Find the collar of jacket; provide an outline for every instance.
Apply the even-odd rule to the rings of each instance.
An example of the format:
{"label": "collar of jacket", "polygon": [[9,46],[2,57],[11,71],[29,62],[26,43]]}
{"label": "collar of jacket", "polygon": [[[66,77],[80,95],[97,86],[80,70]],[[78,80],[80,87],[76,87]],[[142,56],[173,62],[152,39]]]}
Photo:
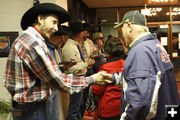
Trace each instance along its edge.
{"label": "collar of jacket", "polygon": [[53,49],[57,48],[51,43],[47,41],[46,44],[46,45],[52,49]]}
{"label": "collar of jacket", "polygon": [[68,39],[68,41],[76,45],[80,45],[78,42],[72,39]]}

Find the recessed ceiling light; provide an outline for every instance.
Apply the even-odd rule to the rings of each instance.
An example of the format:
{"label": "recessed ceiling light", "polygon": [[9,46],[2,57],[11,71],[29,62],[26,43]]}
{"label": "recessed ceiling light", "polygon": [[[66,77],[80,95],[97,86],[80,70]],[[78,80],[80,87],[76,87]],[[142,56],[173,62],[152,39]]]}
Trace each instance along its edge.
{"label": "recessed ceiling light", "polygon": [[108,20],[103,19],[105,20],[101,20],[102,22],[106,22]]}

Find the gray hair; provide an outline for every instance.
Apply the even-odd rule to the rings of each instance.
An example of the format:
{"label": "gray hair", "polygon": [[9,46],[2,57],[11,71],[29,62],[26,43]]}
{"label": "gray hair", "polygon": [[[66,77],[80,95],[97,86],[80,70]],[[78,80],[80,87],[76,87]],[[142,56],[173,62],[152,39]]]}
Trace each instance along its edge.
{"label": "gray hair", "polygon": [[[35,20],[34,21],[31,25],[34,26],[38,23],[37,16],[39,15],[37,15]],[[50,14],[38,14],[43,16],[42,17],[43,19],[47,18]]]}
{"label": "gray hair", "polygon": [[[133,23],[131,23],[136,29],[141,30],[142,30],[143,27],[144,32],[149,32],[149,28],[145,26]],[[123,23],[127,25],[129,23]]]}

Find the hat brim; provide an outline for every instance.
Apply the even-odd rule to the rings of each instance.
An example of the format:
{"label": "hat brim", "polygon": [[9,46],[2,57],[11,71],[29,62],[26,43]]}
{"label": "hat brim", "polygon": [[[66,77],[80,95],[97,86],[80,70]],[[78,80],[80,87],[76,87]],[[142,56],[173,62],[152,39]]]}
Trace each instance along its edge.
{"label": "hat brim", "polygon": [[71,29],[66,26],[62,25],[63,26],[59,25],[58,27],[58,31],[53,34],[57,36],[58,35],[62,36],[60,35],[71,35],[72,34],[70,30]]}
{"label": "hat brim", "polygon": [[117,29],[121,26],[122,26],[123,22],[119,23],[112,28]]}
{"label": "hat brim", "polygon": [[32,25],[33,21],[34,23],[35,21],[36,20],[38,15],[41,14],[53,14],[57,15],[58,19],[60,24],[71,20],[70,15],[65,9],[55,4],[51,3],[43,3],[38,5],[37,5],[29,9],[23,16],[21,20],[21,27],[23,30],[27,29],[27,27]]}
{"label": "hat brim", "polygon": [[79,34],[79,33],[84,31],[83,24],[81,22],[77,21],[78,22],[74,22],[70,24],[70,28],[73,36],[74,35]]}

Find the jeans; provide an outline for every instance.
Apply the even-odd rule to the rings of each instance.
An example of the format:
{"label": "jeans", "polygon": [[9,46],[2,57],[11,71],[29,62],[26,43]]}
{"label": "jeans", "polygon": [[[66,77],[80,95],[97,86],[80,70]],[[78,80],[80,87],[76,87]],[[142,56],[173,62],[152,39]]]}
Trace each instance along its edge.
{"label": "jeans", "polygon": [[46,102],[46,108],[47,120],[59,120],[59,103],[58,94],[58,90],[53,88],[52,91],[51,95],[49,96]]}
{"label": "jeans", "polygon": [[47,120],[46,118],[45,105],[45,101],[44,103],[40,103],[26,104],[20,104],[13,102],[13,110],[12,112],[13,120]]}
{"label": "jeans", "polygon": [[82,95],[82,99],[80,107],[81,111],[81,114],[83,117],[86,109],[86,105],[87,99],[89,92],[89,88],[91,87],[88,87],[84,89]]}
{"label": "jeans", "polygon": [[82,114],[81,116],[81,111],[80,106],[82,102],[82,98],[83,92],[79,92],[79,93],[72,94],[70,97],[70,102],[68,116],[68,120],[82,120],[83,118]]}

